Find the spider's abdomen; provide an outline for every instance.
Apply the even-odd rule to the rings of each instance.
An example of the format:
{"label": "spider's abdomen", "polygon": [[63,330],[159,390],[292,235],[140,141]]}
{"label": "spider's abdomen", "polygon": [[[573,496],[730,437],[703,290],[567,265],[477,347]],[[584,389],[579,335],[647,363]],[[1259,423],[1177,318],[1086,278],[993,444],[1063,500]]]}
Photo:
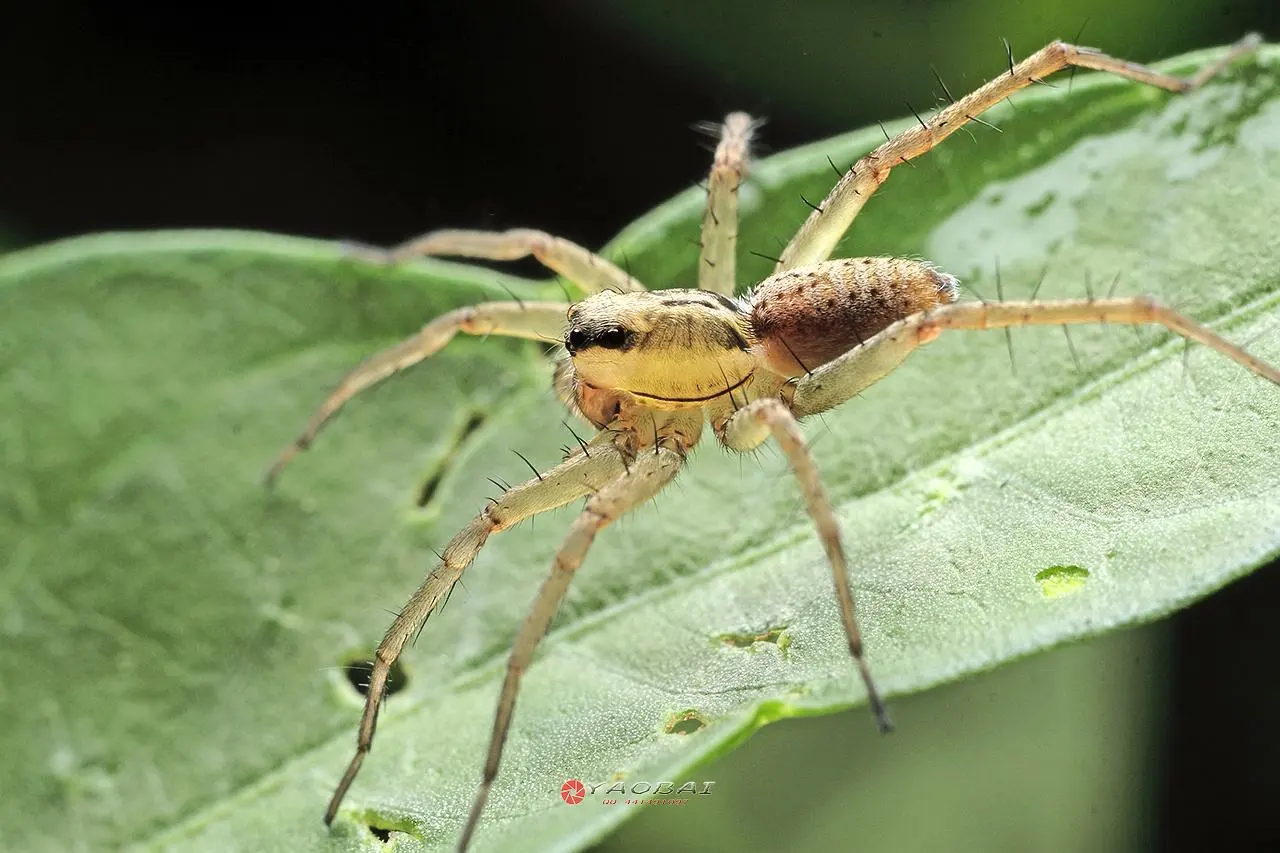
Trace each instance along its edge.
{"label": "spider's abdomen", "polygon": [[788,270],[764,280],[750,294],[750,318],[757,342],[754,349],[771,370],[783,376],[800,376],[833,359],[897,321],[923,310],[957,300],[958,280],[922,262],[897,258],[878,257],[833,260]]}

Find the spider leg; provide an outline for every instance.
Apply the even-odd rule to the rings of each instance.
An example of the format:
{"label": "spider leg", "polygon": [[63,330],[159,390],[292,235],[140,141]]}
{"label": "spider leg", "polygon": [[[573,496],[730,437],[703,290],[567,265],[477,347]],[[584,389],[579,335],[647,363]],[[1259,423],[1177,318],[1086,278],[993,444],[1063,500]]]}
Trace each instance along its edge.
{"label": "spider leg", "polygon": [[1014,66],[1010,56],[1010,70],[936,113],[929,121],[923,121],[884,143],[858,161],[842,176],[821,204],[810,215],[781,254],[774,272],[826,260],[869,198],[888,177],[892,168],[926,153],[964,125],[1019,90],[1069,66],[1110,72],[1125,78],[1180,93],[1199,87],[1230,63],[1254,50],[1262,41],[1257,35],[1249,35],[1236,44],[1222,59],[1187,78],[1173,76],[1087,48],[1055,41]]}
{"label": "spider leg", "polygon": [[503,530],[526,518],[562,505],[590,493],[602,484],[615,484],[626,469],[622,453],[611,442],[613,437],[603,432],[589,447],[535,478],[508,490],[484,509],[452,539],[444,550],[440,564],[431,572],[399,613],[376,650],[354,756],[333,795],[325,813],[325,824],[331,823],[372,745],[378,714],[391,668],[408,641],[418,633],[429,616],[460,578],[492,533]]}
{"label": "spider leg", "polygon": [[1161,325],[1191,341],[1201,343],[1239,363],[1252,372],[1280,386],[1280,371],[1201,325],[1148,297],[1041,301],[972,302],[954,303],[914,314],[891,325],[868,340],[798,380],[791,405],[798,417],[825,411],[853,397],[897,367],[917,345],[928,342],[947,329],[976,330],[1029,325],[1059,325],[1105,323]]}
{"label": "spider leg", "polygon": [[847,636],[850,652],[867,692],[869,705],[882,732],[892,731],[892,726],[863,654],[862,640],[856,617],[854,599],[848,577],[848,569],[836,519],[815,463],[796,417],[783,401],[775,397],[764,397],[755,400],[737,411],[716,428],[717,435],[728,449],[747,451],[759,446],[772,435],[785,454],[801,487],[808,511],[816,526],[831,567],[842,621]]}
{"label": "spider leg", "polygon": [[736,112],[727,116],[721,128],[721,139],[716,149],[707,187],[707,199],[701,226],[701,249],[698,270],[698,288],[733,297],[736,288],[735,267],[738,226],[738,191],[749,169],[749,146],[756,124],[747,113]]}
{"label": "spider leg", "polygon": [[628,511],[652,498],[677,475],[684,462],[684,449],[677,442],[673,447],[666,439],[651,452],[640,453],[631,463],[628,470],[601,488],[590,497],[554,559],[551,572],[540,589],[529,614],[520,629],[513,647],[502,687],[481,783],[458,844],[459,853],[466,849],[477,825],[498,770],[523,674],[530,664],[537,646],[546,633],[571,580],[599,531]]}
{"label": "spider leg", "polygon": [[311,418],[301,435],[280,453],[266,476],[267,485],[272,484],[284,468],[299,452],[308,448],[318,433],[349,399],[366,388],[433,355],[446,345],[458,331],[474,335],[499,335],[545,341],[558,341],[562,339],[568,303],[492,302],[457,309],[434,319],[413,336],[369,358],[347,374]]}
{"label": "spider leg", "polygon": [[568,240],[530,229],[514,229],[503,232],[454,229],[443,229],[430,232],[389,249],[358,245],[352,246],[350,250],[353,256],[376,263],[400,263],[424,256],[455,256],[498,261],[514,261],[531,255],[545,266],[576,284],[588,295],[606,290],[637,291],[646,289],[642,283],[611,262]]}

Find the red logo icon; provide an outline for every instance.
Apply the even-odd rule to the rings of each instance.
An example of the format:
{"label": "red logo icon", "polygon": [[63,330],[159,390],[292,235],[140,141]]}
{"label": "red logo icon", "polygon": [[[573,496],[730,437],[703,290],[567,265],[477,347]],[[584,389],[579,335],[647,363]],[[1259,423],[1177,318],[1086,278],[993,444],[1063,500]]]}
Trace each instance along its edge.
{"label": "red logo icon", "polygon": [[586,792],[584,784],[580,781],[576,779],[568,779],[562,786],[560,792],[562,798],[566,804],[573,805],[579,804],[585,798]]}

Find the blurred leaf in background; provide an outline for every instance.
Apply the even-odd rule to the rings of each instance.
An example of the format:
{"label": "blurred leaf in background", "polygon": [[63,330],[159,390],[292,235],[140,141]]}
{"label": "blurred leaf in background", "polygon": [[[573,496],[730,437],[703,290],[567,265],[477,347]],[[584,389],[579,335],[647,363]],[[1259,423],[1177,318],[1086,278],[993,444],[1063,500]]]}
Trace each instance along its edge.
{"label": "blurred leaf in background", "polygon": [[766,103],[769,116],[805,120],[834,133],[851,125],[905,114],[905,99],[923,110],[933,105],[924,97],[945,98],[934,70],[957,97],[993,77],[1008,63],[1001,37],[1010,37],[1015,58],[1023,58],[1056,38],[1097,46],[1112,54],[1139,62],[1167,57],[1207,44],[1236,42],[1272,0],[1201,0],[1172,4],[1158,0],[1035,2],[1028,0],[913,0],[897,3],[867,3],[824,0],[797,3],[658,0],[561,0],[577,17],[616,38],[631,40],[652,56],[680,68],[693,85],[702,85],[735,100],[725,110],[747,103]]}

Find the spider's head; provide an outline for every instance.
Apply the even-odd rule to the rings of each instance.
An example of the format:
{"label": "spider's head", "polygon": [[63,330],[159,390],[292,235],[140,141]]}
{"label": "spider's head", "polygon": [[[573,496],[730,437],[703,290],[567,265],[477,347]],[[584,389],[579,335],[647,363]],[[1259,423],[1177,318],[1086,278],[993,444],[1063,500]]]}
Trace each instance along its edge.
{"label": "spider's head", "polygon": [[645,406],[668,410],[700,407],[743,381],[755,364],[750,351],[750,325],[737,301],[705,291],[669,290],[656,292],[598,293],[572,306],[568,314],[564,340],[574,381],[587,392],[597,390],[624,392]]}

